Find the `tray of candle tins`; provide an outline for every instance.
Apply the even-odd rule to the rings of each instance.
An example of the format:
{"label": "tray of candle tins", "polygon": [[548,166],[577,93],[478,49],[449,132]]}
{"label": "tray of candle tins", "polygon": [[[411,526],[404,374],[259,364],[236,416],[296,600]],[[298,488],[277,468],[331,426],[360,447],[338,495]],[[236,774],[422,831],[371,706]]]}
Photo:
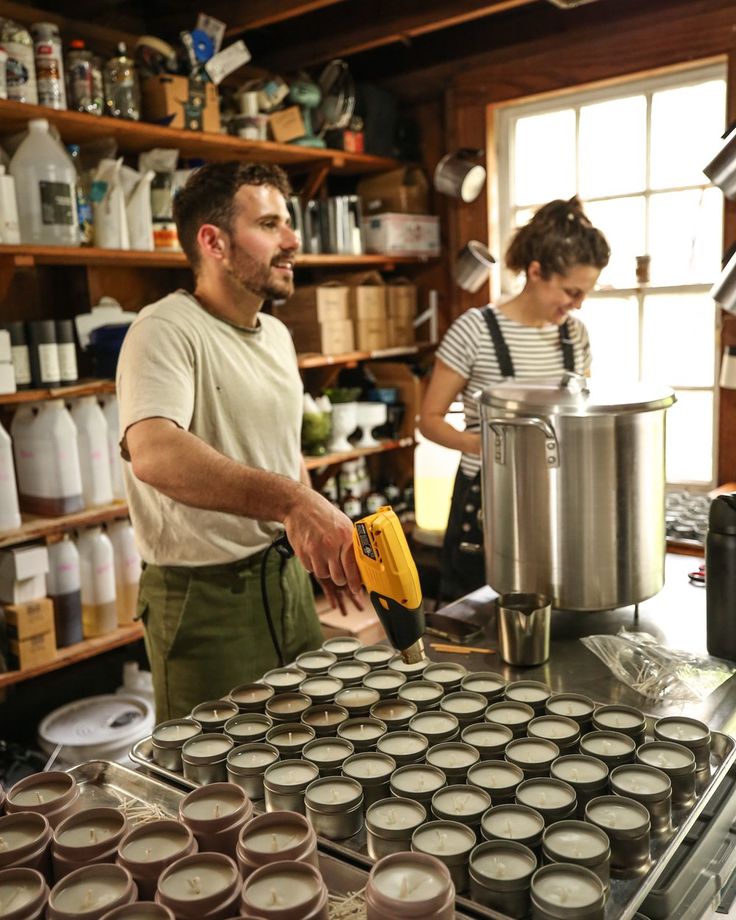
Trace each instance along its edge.
{"label": "tray of candle tins", "polygon": [[171,784],[190,790],[198,788],[199,784],[188,779],[181,772],[173,771],[159,765],[153,760],[152,749],[152,736],[147,736],[135,743],[129,752],[128,757],[146,772],[162,779]]}

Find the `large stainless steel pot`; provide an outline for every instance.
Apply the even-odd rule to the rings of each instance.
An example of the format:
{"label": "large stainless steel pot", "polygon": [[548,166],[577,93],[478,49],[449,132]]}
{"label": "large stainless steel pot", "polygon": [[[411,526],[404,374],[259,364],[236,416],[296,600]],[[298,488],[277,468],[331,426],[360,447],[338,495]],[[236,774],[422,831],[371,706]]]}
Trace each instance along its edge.
{"label": "large stainless steel pot", "polygon": [[482,484],[485,557],[487,582],[499,593],[521,592],[546,594],[557,609],[592,611],[634,604],[656,594],[664,584],[665,526],[665,412],[676,400],[669,387],[640,384],[602,385],[565,372],[561,380],[506,381],[477,393],[482,425]]}

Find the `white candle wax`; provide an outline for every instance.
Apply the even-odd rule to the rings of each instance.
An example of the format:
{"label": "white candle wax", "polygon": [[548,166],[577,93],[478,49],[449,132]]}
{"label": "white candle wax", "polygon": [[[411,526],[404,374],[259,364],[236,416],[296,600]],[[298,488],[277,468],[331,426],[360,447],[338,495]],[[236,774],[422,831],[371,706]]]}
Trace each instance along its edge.
{"label": "white candle wax", "polygon": [[300,712],[310,707],[310,702],[307,698],[298,696],[286,696],[283,698],[274,698],[270,700],[267,707],[267,711],[279,714]]}
{"label": "white candle wax", "polygon": [[504,681],[478,676],[469,675],[463,682],[464,689],[472,692],[483,693],[494,692],[499,690],[504,687]]}
{"label": "white candle wax", "polygon": [[509,739],[509,735],[505,730],[495,729],[489,724],[479,724],[470,726],[463,732],[463,737],[466,742],[474,746],[489,747],[508,743]]}
{"label": "white candle wax", "polygon": [[412,862],[411,855],[406,853],[406,860],[398,861],[380,869],[373,875],[372,883],[377,890],[386,897],[401,902],[420,902],[436,898],[445,890],[445,883],[442,877],[429,867]]}
{"label": "white candle wax", "polygon": [[275,669],[264,676],[264,680],[269,684],[276,687],[283,686],[292,686],[297,685],[306,678],[306,673],[300,670],[290,669]]}
{"label": "white candle wax", "polygon": [[593,830],[580,827],[571,828],[562,826],[551,825],[544,838],[545,844],[551,852],[566,859],[578,859],[602,856],[608,848],[608,842]]}
{"label": "white candle wax", "polygon": [[338,709],[320,708],[308,713],[303,717],[306,724],[322,726],[327,725],[333,725],[342,721],[345,719],[345,714]]}
{"label": "white candle wax", "polygon": [[306,801],[318,805],[333,805],[352,803],[361,795],[360,790],[356,788],[355,781],[349,778],[331,777],[328,782],[317,784],[308,790],[306,796]]}
{"label": "white candle wax", "polygon": [[468,774],[468,781],[472,784],[476,784],[485,788],[507,788],[521,781],[519,778],[520,774],[510,765],[506,767],[498,765],[491,766],[487,766],[482,763],[471,768]]}
{"label": "white candle wax", "polygon": [[570,760],[558,760],[553,767],[555,777],[564,781],[574,783],[584,783],[601,781],[608,775],[605,765],[593,762],[582,757],[576,757]]}
{"label": "white candle wax", "polygon": [[385,690],[397,688],[406,682],[404,676],[398,673],[382,672],[376,672],[365,676],[363,682],[365,687],[372,688],[378,690]]}
{"label": "white candle wax", "polygon": [[53,906],[56,910],[66,913],[77,915],[99,910],[119,899],[123,895],[126,885],[124,877],[120,874],[112,873],[103,877],[96,876],[92,878],[76,881],[66,885],[58,885],[54,887]]}
{"label": "white candle wax", "polygon": [[414,827],[422,823],[425,817],[425,811],[419,803],[412,803],[408,801],[388,800],[371,806],[368,813],[370,824],[374,827],[388,831]]}
{"label": "white candle wax", "polygon": [[152,734],[153,740],[157,742],[168,741],[183,741],[200,733],[200,727],[192,724],[179,724],[169,725],[161,725],[155,728]]}
{"label": "white candle wax", "polygon": [[399,688],[399,698],[408,700],[414,702],[423,702],[441,698],[442,694],[441,687],[433,687],[426,684],[416,683],[409,683]]}
{"label": "white candle wax", "polygon": [[541,717],[528,727],[531,735],[552,740],[569,739],[575,737],[579,733],[579,729],[577,725],[570,725],[561,719],[557,719],[549,717]]}
{"label": "white candle wax", "polygon": [[57,831],[56,838],[57,843],[66,847],[84,847],[97,844],[102,844],[121,831],[123,824],[122,814],[119,819],[109,818],[95,818],[85,821],[81,819],[70,827]]}
{"label": "white candle wax", "polygon": [[541,739],[538,742],[533,739],[523,739],[519,741],[510,743],[506,750],[507,757],[515,762],[535,764],[549,762],[559,756],[559,752],[554,750]]}
{"label": "white candle wax", "polygon": [[299,846],[307,835],[308,831],[302,825],[284,823],[249,832],[245,831],[242,839],[245,849],[260,853],[278,853]]}
{"label": "white candle wax", "polygon": [[635,748],[635,742],[626,736],[614,737],[596,736],[598,737],[586,738],[583,746],[586,752],[596,755],[599,754],[607,756],[621,756],[632,752]]}
{"label": "white candle wax", "polygon": [[25,847],[40,839],[43,832],[35,822],[21,820],[16,822],[12,822],[10,827],[0,831],[0,854],[5,855],[10,853],[14,850]]}
{"label": "white candle wax", "polygon": [[442,769],[453,768],[457,769],[470,766],[478,760],[478,755],[476,751],[460,744],[428,751],[426,758],[428,763]]}
{"label": "white candle wax", "polygon": [[436,856],[440,858],[458,855],[467,852],[476,846],[476,834],[469,828],[452,826],[447,822],[438,823],[434,822],[419,829],[414,834],[412,840],[412,848],[417,851]]}
{"label": "white candle wax", "polygon": [[390,734],[384,735],[379,741],[377,745],[381,752],[385,753],[392,756],[397,755],[409,755],[418,754],[427,748],[427,739],[422,735],[417,736],[407,733],[402,733],[395,737]]}
{"label": "white candle wax", "polygon": [[299,655],[296,661],[300,668],[309,670],[322,669],[326,670],[328,667],[335,663],[335,656],[331,653],[312,652]]}
{"label": "white candle wax", "polygon": [[300,690],[309,696],[315,694],[324,696],[325,695],[333,696],[342,689],[342,683],[339,679],[331,677],[316,677],[305,680],[300,686]]}
{"label": "white candle wax", "polygon": [[204,794],[189,802],[183,808],[183,816],[195,820],[204,820],[221,818],[234,813],[244,804],[242,795],[217,792],[209,794]]}
{"label": "white candle wax", "polygon": [[320,889],[320,882],[318,878],[295,870],[270,867],[271,871],[254,882],[246,882],[243,895],[244,902],[250,907],[266,912],[279,912],[288,909],[294,909],[307,904],[318,896]]}
{"label": "white candle wax", "polygon": [[70,783],[60,781],[54,782],[40,781],[17,791],[9,799],[13,804],[33,807],[42,804],[47,804],[59,798],[68,792],[70,788]]}
{"label": "white candle wax", "polygon": [[535,895],[550,903],[571,908],[582,908],[596,903],[601,898],[601,885],[593,880],[574,873],[563,867],[555,867],[554,871],[542,876],[535,877],[532,883],[532,889]]}
{"label": "white candle wax", "polygon": [[232,741],[224,736],[221,738],[212,738],[200,739],[195,737],[186,743],[185,754],[188,756],[210,756],[225,755],[227,751],[232,750]]}
{"label": "white candle wax", "polygon": [[392,721],[404,719],[412,716],[417,713],[415,707],[408,704],[394,701],[388,701],[376,704],[373,710],[373,716],[384,721]]}
{"label": "white candle wax", "polygon": [[424,672],[426,679],[441,684],[456,682],[467,675],[467,671],[462,665],[445,664],[434,664],[427,667]]}
{"label": "white candle wax", "polygon": [[267,751],[244,751],[231,754],[229,758],[229,762],[232,766],[239,767],[248,767],[250,768],[263,767],[275,762],[279,756],[277,752]]}
{"label": "white candle wax", "polygon": [[196,901],[223,893],[233,884],[234,874],[229,867],[207,858],[209,854],[203,853],[200,861],[192,861],[180,868],[176,868],[159,879],[159,887],[164,894],[173,899],[190,902]]}
{"label": "white candle wax", "polygon": [[40,896],[42,889],[40,880],[36,885],[31,881],[20,881],[16,880],[4,881],[0,878],[0,917],[5,916],[24,907]]}
{"label": "white candle wax", "polygon": [[574,800],[574,793],[555,784],[539,781],[528,781],[528,785],[523,789],[517,790],[517,799],[520,803],[536,809],[552,809],[561,808],[572,804]]}
{"label": "white candle wax", "polygon": [[379,737],[385,733],[383,727],[368,721],[362,721],[349,725],[341,725],[339,729],[340,736],[352,741],[368,741]]}
{"label": "white candle wax", "polygon": [[631,830],[642,827],[646,824],[647,819],[641,811],[626,803],[604,803],[588,806],[587,815],[597,824],[610,829]]}
{"label": "white candle wax", "polygon": [[505,850],[500,848],[489,852],[482,852],[471,860],[471,864],[477,873],[488,878],[501,881],[509,881],[522,878],[530,874],[535,869],[535,863],[530,857],[511,849]]}
{"label": "white candle wax", "polygon": [[304,745],[315,737],[313,732],[307,731],[306,729],[286,728],[277,727],[269,732],[268,737],[268,743],[272,743],[276,746],[282,745],[293,746]]}
{"label": "white candle wax", "polygon": [[440,811],[445,815],[450,814],[460,817],[470,815],[476,815],[480,811],[489,807],[489,797],[483,794],[482,790],[469,787],[460,791],[449,789],[438,791],[433,798],[433,807]]}
{"label": "white candle wax", "polygon": [[192,718],[199,722],[220,722],[228,719],[238,714],[239,710],[235,705],[223,700],[220,704],[211,706],[204,706],[196,707],[192,712]]}
{"label": "white candle wax", "polygon": [[343,742],[339,739],[315,740],[310,746],[308,751],[303,752],[303,756],[307,757],[309,760],[321,762],[333,762],[346,757],[352,753],[352,748],[349,742]]}
{"label": "white candle wax", "polygon": [[512,726],[527,722],[532,718],[527,710],[520,705],[515,706],[511,703],[509,704],[499,704],[487,712],[486,717],[487,721]]}
{"label": "white candle wax", "polygon": [[355,656],[356,660],[372,664],[390,661],[394,654],[393,650],[386,647],[366,647],[360,649],[355,652]]}
{"label": "white candle wax", "polygon": [[632,767],[617,768],[615,777],[612,777],[612,784],[626,793],[633,796],[640,795],[647,795],[663,793],[671,786],[666,776],[659,776],[655,773],[651,772],[645,767],[630,766]]}
{"label": "white candle wax", "polygon": [[687,767],[693,764],[693,756],[688,750],[678,750],[674,747],[669,747],[666,742],[660,745],[653,743],[649,746],[640,748],[637,755],[641,762],[660,769],[677,769]]}
{"label": "white candle wax", "polygon": [[560,696],[562,697],[551,699],[546,704],[547,710],[551,713],[568,717],[581,717],[592,713],[594,708],[593,705],[577,698]]}
{"label": "white candle wax", "polygon": [[342,680],[348,680],[361,678],[368,673],[369,668],[365,663],[359,662],[344,662],[333,665],[329,670],[329,676]]}
{"label": "white candle wax", "polygon": [[614,709],[600,710],[593,715],[598,724],[603,726],[607,729],[615,730],[620,728],[631,729],[643,725],[643,718],[634,713],[631,713],[626,710]]}
{"label": "white candle wax", "polygon": [[453,695],[442,701],[442,706],[445,711],[455,714],[455,713],[466,714],[475,712],[482,713],[487,707],[487,703],[485,699],[481,700],[477,700],[470,696]]}
{"label": "white candle wax", "polygon": [[451,715],[431,714],[420,713],[413,717],[410,723],[411,730],[415,731],[421,734],[440,734],[453,731],[458,725]]}
{"label": "white candle wax", "polygon": [[530,686],[518,686],[516,687],[507,687],[506,694],[507,698],[514,701],[528,703],[541,702],[549,697],[550,692],[547,688]]}
{"label": "white candle wax", "polygon": [[690,722],[682,720],[671,719],[658,721],[656,728],[659,734],[673,741],[698,741],[707,737],[708,730],[705,726],[701,726],[694,722]]}
{"label": "white candle wax", "polygon": [[501,806],[497,810],[489,812],[483,820],[483,826],[487,832],[499,838],[520,840],[532,838],[543,830],[544,824],[541,818],[526,811],[518,809],[514,806],[505,807]]}
{"label": "white candle wax", "polygon": [[401,655],[394,655],[388,663],[388,668],[407,674],[415,674],[424,671],[427,666],[427,660],[421,660],[410,664],[403,661]]}
{"label": "white candle wax", "polygon": [[323,649],[334,654],[353,654],[361,647],[361,643],[359,639],[348,637],[334,637],[323,642]]}
{"label": "white candle wax", "polygon": [[291,785],[296,786],[300,786],[317,778],[318,772],[316,767],[306,762],[300,763],[292,763],[276,764],[268,769],[267,774],[268,781],[279,785],[286,786]]}
{"label": "white candle wax", "polygon": [[347,708],[356,707],[370,706],[379,701],[380,696],[377,690],[368,688],[357,687],[342,689],[335,697],[335,702]]}
{"label": "white candle wax", "polygon": [[184,830],[178,831],[173,829],[167,830],[153,830],[149,833],[142,833],[125,843],[121,849],[121,855],[130,862],[141,862],[145,863],[167,859],[182,851],[188,846],[189,839]]}
{"label": "white candle wax", "polygon": [[228,725],[227,733],[238,738],[250,738],[256,735],[263,735],[271,726],[271,722],[264,722],[253,720],[244,720],[232,725]]}
{"label": "white candle wax", "polygon": [[431,770],[418,765],[409,769],[402,768],[394,773],[391,778],[392,787],[402,793],[430,793],[444,786],[444,779]]}
{"label": "white candle wax", "polygon": [[273,688],[263,685],[240,690],[231,693],[230,695],[234,702],[252,703],[260,702],[273,696]]}
{"label": "white candle wax", "polygon": [[395,768],[393,763],[378,755],[366,754],[364,755],[356,755],[354,759],[349,763],[343,764],[343,772],[349,776],[358,779],[368,779],[380,777],[389,777]]}

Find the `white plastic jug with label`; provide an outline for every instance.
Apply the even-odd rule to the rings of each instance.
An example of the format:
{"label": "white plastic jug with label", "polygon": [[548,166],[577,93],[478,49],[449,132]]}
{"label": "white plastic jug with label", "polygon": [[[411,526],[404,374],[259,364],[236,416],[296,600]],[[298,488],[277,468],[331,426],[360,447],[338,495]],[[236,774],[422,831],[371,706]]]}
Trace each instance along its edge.
{"label": "white plastic jug with label", "polygon": [[141,572],[141,559],[137,549],[133,529],[128,520],[122,520],[108,524],[108,536],[113,546],[115,566],[118,626],[123,626],[133,622],[136,612],[138,593],[138,588]]}
{"label": "white plastic jug with label", "polygon": [[48,597],[53,601],[57,646],[64,647],[82,641],[81,568],[80,557],[76,546],[67,533],[62,540],[48,545],[49,569],[46,577]]}
{"label": "white plastic jug with label", "polygon": [[80,533],[77,543],[80,559],[83,635],[87,639],[113,631],[117,626],[116,596],[114,554],[112,543],[100,526],[90,528]]}
{"label": "white plastic jug with label", "polygon": [[13,530],[20,527],[21,521],[18,500],[11,438],[0,423],[0,531]]}
{"label": "white plastic jug with label", "polygon": [[72,404],[71,414],[77,428],[82,479],[82,484],[85,507],[93,507],[111,503],[113,499],[110,471],[108,440],[108,426],[104,415],[94,395],[77,398]]}
{"label": "white plastic jug with label", "polygon": [[108,433],[107,438],[113,499],[125,500],[122,459],[120,455],[119,440],[119,416],[117,398],[114,394],[104,396],[102,410],[107,423]]}

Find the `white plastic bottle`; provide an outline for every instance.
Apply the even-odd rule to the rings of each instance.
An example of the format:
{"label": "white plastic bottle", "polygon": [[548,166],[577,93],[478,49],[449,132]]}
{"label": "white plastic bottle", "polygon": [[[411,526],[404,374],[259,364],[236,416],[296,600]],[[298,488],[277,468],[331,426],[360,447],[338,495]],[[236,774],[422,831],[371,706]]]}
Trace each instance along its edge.
{"label": "white plastic bottle", "polygon": [[116,597],[114,555],[111,542],[100,526],[89,528],[80,533],[77,543],[80,561],[83,636],[87,639],[111,632],[117,627]]}
{"label": "white plastic bottle", "polygon": [[112,503],[113,497],[110,473],[107,421],[94,395],[79,397],[72,402],[71,414],[77,428],[84,503],[86,508]]}
{"label": "white plastic bottle", "polygon": [[0,164],[0,242],[4,244],[11,244],[16,245],[21,242],[18,215],[15,185],[15,179],[10,175],[6,175],[5,167]]}
{"label": "white plastic bottle", "polygon": [[49,122],[45,119],[34,119],[28,122],[28,134],[19,146],[10,163],[10,173],[15,180],[21,242],[33,244],[76,246],[80,245],[79,227],[77,217],[76,192],[77,175],[73,162],[64,148],[49,132]]}
{"label": "white plastic bottle", "polygon": [[21,523],[13,458],[13,454],[11,438],[0,423],[0,531],[14,530],[19,527]]}
{"label": "white plastic bottle", "polygon": [[119,626],[128,625],[133,622],[136,612],[138,589],[141,571],[141,559],[137,549],[132,526],[128,520],[122,520],[108,524],[108,536],[112,544],[114,553],[117,606],[117,621]]}
{"label": "white plastic bottle", "polygon": [[53,602],[54,610],[56,638],[58,647],[64,647],[81,641],[83,637],[82,630],[81,571],[79,552],[69,534],[65,534],[62,541],[48,545],[49,569],[46,578],[48,595]]}
{"label": "white plastic bottle", "polygon": [[122,460],[119,445],[119,418],[117,398],[113,393],[104,397],[102,408],[107,424],[108,432],[108,449],[113,499],[125,500]]}

